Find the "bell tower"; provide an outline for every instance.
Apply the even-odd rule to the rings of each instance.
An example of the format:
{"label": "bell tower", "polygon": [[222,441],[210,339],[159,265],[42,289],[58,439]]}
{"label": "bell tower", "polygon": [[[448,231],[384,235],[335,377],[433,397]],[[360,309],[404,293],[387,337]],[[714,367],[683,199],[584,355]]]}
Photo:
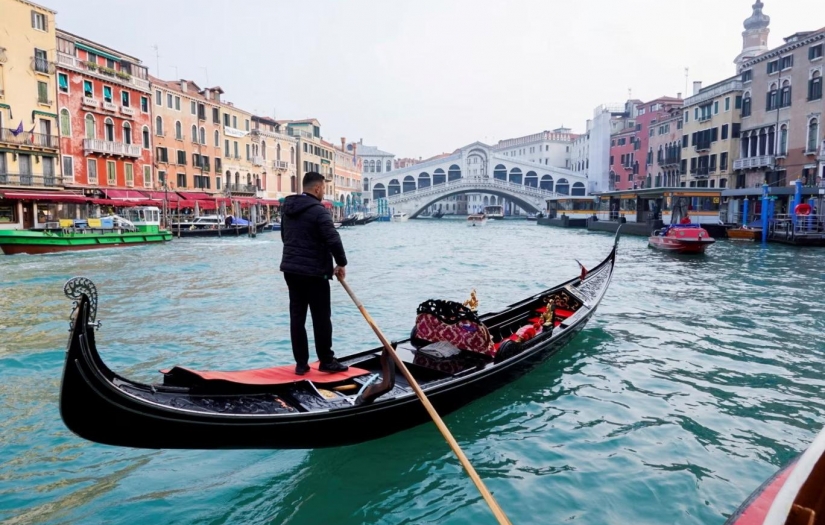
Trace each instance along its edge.
{"label": "bell tower", "polygon": [[743,49],[734,62],[737,67],[737,72],[740,71],[742,63],[763,53],[768,50],[768,42],[770,17],[761,12],[764,6],[762,0],[756,0],[752,7],[753,11],[751,16],[744,21],[744,26],[745,30],[742,34],[743,38]]}

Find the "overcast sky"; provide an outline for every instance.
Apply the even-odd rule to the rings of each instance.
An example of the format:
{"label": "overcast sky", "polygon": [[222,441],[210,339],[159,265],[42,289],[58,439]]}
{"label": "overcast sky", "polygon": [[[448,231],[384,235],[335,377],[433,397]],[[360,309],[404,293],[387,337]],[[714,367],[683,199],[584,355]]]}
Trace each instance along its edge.
{"label": "overcast sky", "polygon": [[[645,100],[686,91],[685,67],[689,68],[689,81],[715,82],[735,74],[732,61],[741,49],[742,22],[751,12],[752,0],[502,0],[353,0],[347,1],[185,0],[37,0],[56,11],[58,27],[142,59],[152,74],[165,79],[187,78],[200,84],[221,85],[227,99],[242,108],[282,119],[314,117],[321,121],[323,138],[339,144],[341,136],[380,147],[401,157],[428,157],[478,140],[489,142],[565,126],[581,132],[597,104],[625,101],[631,88],[633,97]],[[821,0],[765,0],[765,13],[771,17],[770,47],[778,46],[784,36],[825,26]],[[153,45],[159,47],[159,72]]]}

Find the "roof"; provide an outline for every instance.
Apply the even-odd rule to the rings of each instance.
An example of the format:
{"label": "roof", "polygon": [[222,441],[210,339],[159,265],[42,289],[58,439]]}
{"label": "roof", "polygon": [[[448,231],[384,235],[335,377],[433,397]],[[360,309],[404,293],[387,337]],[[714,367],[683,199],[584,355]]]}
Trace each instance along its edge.
{"label": "roof", "polygon": [[395,155],[391,153],[381,150],[373,146],[369,146],[359,143],[357,146],[357,154],[360,156],[385,156],[394,157]]}
{"label": "roof", "polygon": [[252,121],[260,122],[264,123],[278,127],[280,127],[280,123],[274,119],[269,117],[263,116],[257,116],[253,115],[252,117]]}
{"label": "roof", "polygon": [[56,31],[56,35],[63,38],[78,41],[82,43],[86,43],[90,46],[97,47],[104,51],[114,55],[118,55],[123,59],[128,59],[136,64],[142,65],[142,61],[135,57],[114,49],[91,40],[58,28]]}

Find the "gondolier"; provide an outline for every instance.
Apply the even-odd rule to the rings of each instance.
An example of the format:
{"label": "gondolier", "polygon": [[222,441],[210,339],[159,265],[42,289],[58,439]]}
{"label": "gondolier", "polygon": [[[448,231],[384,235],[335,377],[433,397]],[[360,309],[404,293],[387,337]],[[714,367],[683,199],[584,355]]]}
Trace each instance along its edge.
{"label": "gondolier", "polygon": [[[332,330],[329,281],[333,276],[344,278],[347,261],[342,241],[334,226],[331,215],[321,203],[324,193],[324,177],[316,172],[308,172],[303,178],[303,194],[285,197],[282,209],[281,235],[283,242],[283,253],[280,269],[283,273],[289,290],[290,308],[290,330],[293,352],[296,363],[295,374],[304,375],[310,370],[308,344],[305,324],[308,307],[312,316],[316,352],[320,361],[319,370],[323,372],[340,372],[349,368],[337,361],[332,350]],[[333,269],[333,258],[336,265]]]}

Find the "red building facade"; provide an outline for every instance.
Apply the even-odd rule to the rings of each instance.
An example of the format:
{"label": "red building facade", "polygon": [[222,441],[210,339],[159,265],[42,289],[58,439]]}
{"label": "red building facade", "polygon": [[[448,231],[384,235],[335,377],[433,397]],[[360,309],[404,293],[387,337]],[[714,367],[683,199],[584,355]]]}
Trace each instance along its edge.
{"label": "red building facade", "polygon": [[59,125],[64,186],[85,189],[88,194],[115,195],[117,190],[152,188],[154,175],[151,124],[152,120],[151,95],[147,69],[135,58],[61,30],[57,30],[57,79]]}
{"label": "red building facade", "polygon": [[643,151],[636,141],[640,133],[637,129],[634,121],[624,121],[624,129],[611,134],[609,190],[618,190],[633,189],[634,183],[638,184],[640,165],[644,162]]}

